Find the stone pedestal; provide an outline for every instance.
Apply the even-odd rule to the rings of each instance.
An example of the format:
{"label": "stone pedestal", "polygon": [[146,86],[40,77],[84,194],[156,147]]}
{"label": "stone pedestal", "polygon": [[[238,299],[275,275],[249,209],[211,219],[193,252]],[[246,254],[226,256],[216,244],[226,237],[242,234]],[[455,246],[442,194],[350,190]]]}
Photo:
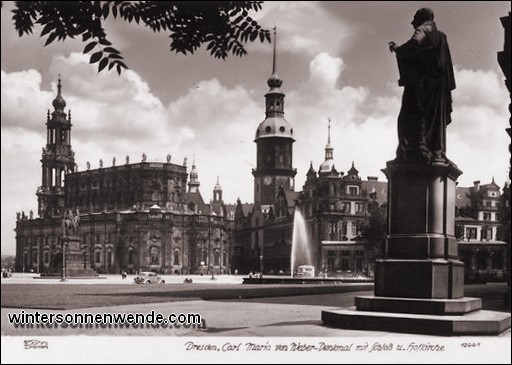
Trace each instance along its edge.
{"label": "stone pedestal", "polygon": [[99,277],[95,270],[91,269],[88,264],[88,260],[84,262],[84,254],[80,247],[80,236],[66,236],[61,239],[63,239],[64,247],[66,247],[65,262],[65,275],[67,278],[80,277]]}
{"label": "stone pedestal", "polygon": [[356,308],[337,311],[322,311],[322,319],[325,324],[347,329],[371,330],[449,335],[476,334],[496,334],[510,327],[510,314],[487,311],[481,311],[481,300],[474,298],[464,298],[464,264],[458,260],[458,244],[454,236],[456,179],[462,172],[448,159],[440,161],[426,162],[389,161],[384,171],[388,178],[388,234],[385,247],[386,259],[377,261],[375,275],[375,296],[356,297]]}
{"label": "stone pedestal", "polygon": [[386,260],[381,260],[376,263],[376,281],[375,296],[443,299],[454,299],[463,297],[464,265],[458,259],[458,244],[454,236],[455,200],[456,179],[462,172],[449,160],[430,163],[410,163],[388,162],[385,172],[389,180],[388,191],[388,235],[386,239]]}

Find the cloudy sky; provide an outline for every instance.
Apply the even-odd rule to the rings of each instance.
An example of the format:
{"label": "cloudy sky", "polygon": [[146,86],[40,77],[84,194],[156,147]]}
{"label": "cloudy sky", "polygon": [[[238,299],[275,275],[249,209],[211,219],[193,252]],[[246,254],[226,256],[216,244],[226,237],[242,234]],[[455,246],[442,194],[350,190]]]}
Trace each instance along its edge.
{"label": "cloudy sky", "polygon": [[[248,45],[249,55],[241,59],[232,57],[225,61],[215,59],[203,51],[187,56],[170,53],[168,36],[131,24],[107,23],[109,38],[123,54],[130,69],[119,76],[114,72],[97,73],[96,65],[88,65],[88,57],[81,54],[84,44],[78,41],[57,42],[45,47],[38,28],[33,36],[18,38],[10,19],[12,4],[5,2],[1,14],[1,232],[2,254],[13,254],[15,250],[14,232],[16,211],[37,211],[36,190],[41,180],[41,148],[46,144],[45,131],[46,112],[55,96],[58,74],[62,75],[63,95],[72,114],[72,145],[80,171],[88,160],[95,169],[100,158],[109,166],[114,156],[121,163],[127,154],[136,163],[144,152],[150,161],[164,161],[169,152],[173,162],[181,164],[186,156],[191,161],[194,155],[204,200],[210,199],[218,175],[226,202],[234,203],[239,196],[243,202],[253,202],[253,179],[250,170],[255,167],[256,147],[253,141],[257,126],[264,118],[264,98],[272,64],[272,47],[269,43]],[[415,11],[422,6],[432,6],[438,27],[447,34],[456,70],[453,121],[448,130],[448,156],[464,173],[459,179],[460,186],[470,186],[476,179],[488,184],[493,177],[501,187],[508,176],[508,139],[507,135],[509,95],[495,55],[503,49],[504,33],[499,18],[510,13],[510,2],[267,2],[254,17],[267,29],[278,26],[277,72],[284,82],[281,89],[285,94],[285,117],[293,126],[296,138],[293,165],[297,168],[296,187],[301,190],[311,160],[316,170],[323,160],[328,118],[332,120],[331,136],[337,170],[347,172],[353,160],[363,179],[372,175],[386,180],[380,170],[393,158],[397,143],[396,124],[402,90],[397,85],[398,74],[394,55],[387,48],[388,41],[405,42],[412,34],[411,20]]]}

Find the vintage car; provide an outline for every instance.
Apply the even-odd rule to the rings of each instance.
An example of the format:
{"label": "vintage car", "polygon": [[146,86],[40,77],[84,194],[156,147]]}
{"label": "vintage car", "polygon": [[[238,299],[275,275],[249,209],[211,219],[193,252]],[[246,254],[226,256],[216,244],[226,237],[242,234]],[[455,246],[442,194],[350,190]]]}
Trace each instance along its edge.
{"label": "vintage car", "polygon": [[314,266],[310,265],[300,265],[299,267],[298,265],[297,271],[295,277],[302,278],[311,278],[315,277],[315,270]]}
{"label": "vintage car", "polygon": [[142,284],[147,283],[147,284],[160,283],[164,284],[166,280],[164,280],[154,272],[141,272],[134,278],[134,282],[138,284]]}

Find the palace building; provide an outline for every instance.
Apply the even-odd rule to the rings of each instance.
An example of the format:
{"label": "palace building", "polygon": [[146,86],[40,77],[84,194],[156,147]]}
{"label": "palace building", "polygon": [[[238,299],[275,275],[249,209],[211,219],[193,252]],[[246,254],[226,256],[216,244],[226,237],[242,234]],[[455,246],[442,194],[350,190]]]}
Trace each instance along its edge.
{"label": "palace building", "polygon": [[510,187],[505,187],[503,196],[500,192],[500,188],[493,179],[490,184],[481,185],[479,181],[475,181],[473,187],[466,188],[462,187],[457,188],[457,213],[455,221],[456,236],[459,241],[459,257],[465,264],[465,281],[478,281],[503,280],[509,273],[507,267],[507,245],[503,238],[502,225],[500,221],[500,216],[503,212],[502,208],[510,209],[507,205],[506,193]]}
{"label": "palace building", "polygon": [[274,41],[274,53],[272,73],[267,83],[270,89],[265,96],[265,118],[256,129],[255,141],[257,148],[257,166],[253,169],[254,183],[254,205],[242,204],[239,200],[235,212],[235,235],[233,257],[234,268],[244,271],[263,271],[267,273],[289,273],[295,209],[298,207],[304,217],[310,242],[313,265],[319,270],[330,275],[347,271],[368,272],[370,264],[361,235],[363,226],[369,213],[369,206],[376,203],[378,197],[381,204],[385,202],[387,184],[378,182],[376,178],[369,177],[368,181],[362,181],[353,163],[345,177],[343,172],[338,172],[334,166],[333,149],[330,143],[330,123],[328,134],[328,142],[325,148],[325,160],[320,166],[318,174],[311,165],[302,191],[295,191],[294,179],[297,172],[293,165],[293,127],[284,117],[284,94],[280,88],[283,82],[276,74],[276,50]]}
{"label": "palace building", "polygon": [[142,270],[149,270],[167,274],[210,273],[227,273],[229,269],[233,236],[232,229],[234,214],[234,206],[225,205],[222,199],[222,189],[218,180],[213,190],[213,199],[209,204],[205,203],[199,190],[198,172],[194,163],[188,175],[186,158],[182,164],[171,163],[171,155],[167,156],[166,162],[147,162],[145,154],[138,163],[130,163],[128,155],[124,164],[117,165],[113,159],[111,167],[104,166],[101,160],[97,169],[91,169],[88,161],[86,171],[77,171],[71,141],[71,112],[65,113],[66,103],[62,96],[62,86],[59,78],[57,97],[53,101],[54,111],[47,116],[47,143],[42,152],[42,182],[36,193],[38,200],[38,218],[32,214],[17,213],[16,236],[16,271],[30,271],[45,273],[58,273],[62,268],[62,220],[64,211],[70,209],[79,212],[79,231],[84,268],[91,267],[99,273],[119,273],[122,269],[131,273]]}

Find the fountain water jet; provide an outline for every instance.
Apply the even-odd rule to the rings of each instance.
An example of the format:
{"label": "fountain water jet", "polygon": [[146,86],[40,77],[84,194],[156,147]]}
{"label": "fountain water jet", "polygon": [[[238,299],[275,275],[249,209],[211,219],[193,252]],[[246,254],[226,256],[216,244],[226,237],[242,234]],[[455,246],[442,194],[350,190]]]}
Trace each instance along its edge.
{"label": "fountain water jet", "polygon": [[291,272],[291,277],[293,277],[294,273],[299,265],[312,265],[311,250],[307,233],[305,221],[298,207],[296,207],[294,215],[293,235],[292,239],[291,262],[290,266]]}

